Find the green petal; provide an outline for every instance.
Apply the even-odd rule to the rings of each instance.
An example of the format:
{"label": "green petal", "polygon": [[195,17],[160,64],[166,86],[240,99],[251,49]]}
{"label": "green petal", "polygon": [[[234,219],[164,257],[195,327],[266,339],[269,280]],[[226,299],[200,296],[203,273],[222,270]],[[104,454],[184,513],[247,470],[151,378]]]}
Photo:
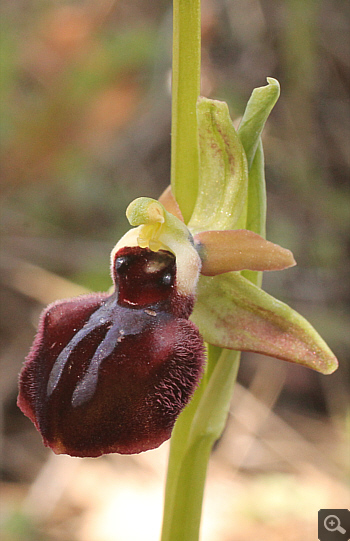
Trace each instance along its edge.
{"label": "green petal", "polygon": [[[246,220],[245,228],[258,234],[265,238],[266,234],[266,189],[265,178],[264,157],[263,146],[260,137],[258,146],[251,166],[249,170],[248,195],[247,197]],[[244,270],[242,275],[256,285],[261,287],[262,281],[262,272],[258,272],[249,270]]]}
{"label": "green petal", "polygon": [[225,348],[246,351],[253,351],[303,365],[325,374],[332,373],[338,366],[337,360],[326,344],[311,325],[300,315],[288,306],[269,295],[243,277],[238,273],[228,273],[220,276],[210,277],[202,276],[199,281],[197,291],[197,301],[191,318],[198,327],[205,340],[210,343]]}
{"label": "green petal", "polygon": [[246,200],[248,177],[248,169],[244,150],[239,138],[233,126],[226,103],[202,98],[198,102],[197,108],[199,131],[200,157],[200,174],[197,201],[190,221],[188,225],[191,231],[196,232],[207,230],[214,230],[234,229],[240,216]]}
{"label": "green petal", "polygon": [[278,81],[272,78],[267,78],[268,85],[254,89],[246,107],[246,109],[239,127],[238,133],[246,153],[249,169],[253,161],[257,147],[259,143],[259,139],[264,127],[266,121],[280,94],[280,87]]}

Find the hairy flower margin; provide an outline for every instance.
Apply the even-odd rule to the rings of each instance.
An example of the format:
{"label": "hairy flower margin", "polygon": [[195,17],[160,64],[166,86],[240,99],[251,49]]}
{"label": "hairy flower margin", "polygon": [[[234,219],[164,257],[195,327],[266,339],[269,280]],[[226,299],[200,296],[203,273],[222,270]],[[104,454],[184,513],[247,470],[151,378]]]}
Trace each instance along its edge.
{"label": "hairy flower margin", "polygon": [[322,339],[308,322],[288,306],[270,296],[259,287],[261,271],[282,270],[295,264],[291,252],[267,241],[262,236],[265,220],[263,159],[260,135],[267,117],[279,95],[279,86],[276,80],[268,79],[268,86],[254,90],[237,134],[232,124],[226,104],[201,98],[198,104],[200,171],[197,196],[189,222],[185,224],[178,204],[169,186],[158,201],[143,197],[132,202],[127,209],[127,217],[133,228],[125,234],[111,253],[111,271],[114,287],[112,293],[93,294],[51,304],[42,313],[37,334],[20,376],[18,405],[33,422],[42,435],[44,443],[56,452],[79,456],[99,456],[105,452],[136,453],[157,447],[170,436],[177,417],[192,397],[205,369],[205,342],[222,348],[257,352],[300,364],[326,374],[332,373],[337,367],[337,360]]}

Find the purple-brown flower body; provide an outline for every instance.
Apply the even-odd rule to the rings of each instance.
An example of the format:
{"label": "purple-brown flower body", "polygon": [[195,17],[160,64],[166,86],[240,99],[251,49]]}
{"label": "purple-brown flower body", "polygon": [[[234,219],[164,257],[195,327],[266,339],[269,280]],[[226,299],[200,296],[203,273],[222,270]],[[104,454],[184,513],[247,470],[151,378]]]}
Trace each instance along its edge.
{"label": "purple-brown flower body", "polygon": [[136,453],[157,447],[170,437],[176,419],[193,395],[203,372],[204,358],[203,334],[206,341],[219,347],[258,352],[305,365],[325,373],[330,373],[338,366],[335,357],[313,328],[298,314],[261,290],[237,272],[244,269],[257,270],[275,270],[293,266],[295,262],[291,252],[269,242],[253,232],[245,230],[206,230],[192,234],[185,224],[171,192],[166,191],[161,198],[164,204],[148,198],[138,198],[129,205],[126,216],[133,227],[120,240],[111,253],[111,267],[114,289],[111,294],[93,294],[53,303],[45,309],[40,319],[38,332],[20,376],[19,408],[32,420],[43,437],[44,443],[58,453],[92,457],[111,452]]}
{"label": "purple-brown flower body", "polygon": [[203,341],[195,325],[187,320],[193,308],[194,296],[179,293],[176,280],[176,257],[164,249],[155,252],[147,248],[133,246],[121,248],[113,254],[112,268],[115,290],[111,295],[103,294],[89,295],[54,303],[45,309],[41,317],[38,333],[21,374],[18,404],[24,413],[33,421],[43,437],[44,443],[58,453],[65,453],[75,456],[98,456],[105,453],[136,453],[157,447],[170,436],[175,420],[191,397],[202,374],[204,358]]}

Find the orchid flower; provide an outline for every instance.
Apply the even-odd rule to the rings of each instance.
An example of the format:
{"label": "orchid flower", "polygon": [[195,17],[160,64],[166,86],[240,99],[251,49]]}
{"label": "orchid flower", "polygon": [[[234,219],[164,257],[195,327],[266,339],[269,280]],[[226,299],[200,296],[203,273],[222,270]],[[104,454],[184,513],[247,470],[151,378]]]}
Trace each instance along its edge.
{"label": "orchid flower", "polygon": [[[252,115],[257,101],[256,95],[248,108],[249,119],[258,126],[251,146],[245,141],[244,118],[240,135],[234,130],[226,104],[205,99],[198,101],[198,114],[201,167],[198,194],[190,220],[185,224],[178,204],[169,186],[158,201],[142,196],[130,204],[126,213],[132,228],[118,241],[111,254],[111,273],[114,286],[112,292],[92,294],[53,303],[43,311],[36,337],[20,377],[19,407],[34,423],[42,435],[45,444],[56,453],[65,453],[75,456],[99,456],[106,453],[136,453],[157,447],[169,438],[178,416],[191,399],[205,370],[205,343],[227,349],[257,352],[304,365],[326,374],[335,370],[337,362],[329,348],[306,320],[290,308],[260,289],[257,272],[280,270],[293,266],[295,262],[291,252],[266,240],[254,230],[254,220],[259,220],[259,206],[254,206],[248,183],[254,175],[254,161],[249,168],[249,155],[259,155],[259,136],[263,123],[259,115]],[[276,92],[276,82],[271,79],[263,92]],[[249,271],[255,273],[255,285],[249,277]],[[242,142],[246,142],[247,153]]]}

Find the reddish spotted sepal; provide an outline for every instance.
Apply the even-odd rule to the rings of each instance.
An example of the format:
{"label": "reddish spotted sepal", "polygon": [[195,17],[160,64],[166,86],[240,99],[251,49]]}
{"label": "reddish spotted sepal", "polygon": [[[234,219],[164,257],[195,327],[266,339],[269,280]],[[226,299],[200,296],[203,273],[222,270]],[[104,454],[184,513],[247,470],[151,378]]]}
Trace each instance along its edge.
{"label": "reddish spotted sepal", "polygon": [[112,272],[115,288],[113,294],[94,294],[57,302],[47,307],[42,314],[37,335],[20,376],[19,407],[34,423],[42,435],[45,444],[56,452],[83,457],[95,457],[107,453],[136,453],[157,447],[170,437],[176,418],[190,399],[199,382],[203,370],[204,350],[203,340],[194,324],[188,320],[193,308],[194,295],[185,295],[178,292],[176,276],[176,260],[174,255],[164,250],[154,251],[136,246],[122,248],[113,255]]}

